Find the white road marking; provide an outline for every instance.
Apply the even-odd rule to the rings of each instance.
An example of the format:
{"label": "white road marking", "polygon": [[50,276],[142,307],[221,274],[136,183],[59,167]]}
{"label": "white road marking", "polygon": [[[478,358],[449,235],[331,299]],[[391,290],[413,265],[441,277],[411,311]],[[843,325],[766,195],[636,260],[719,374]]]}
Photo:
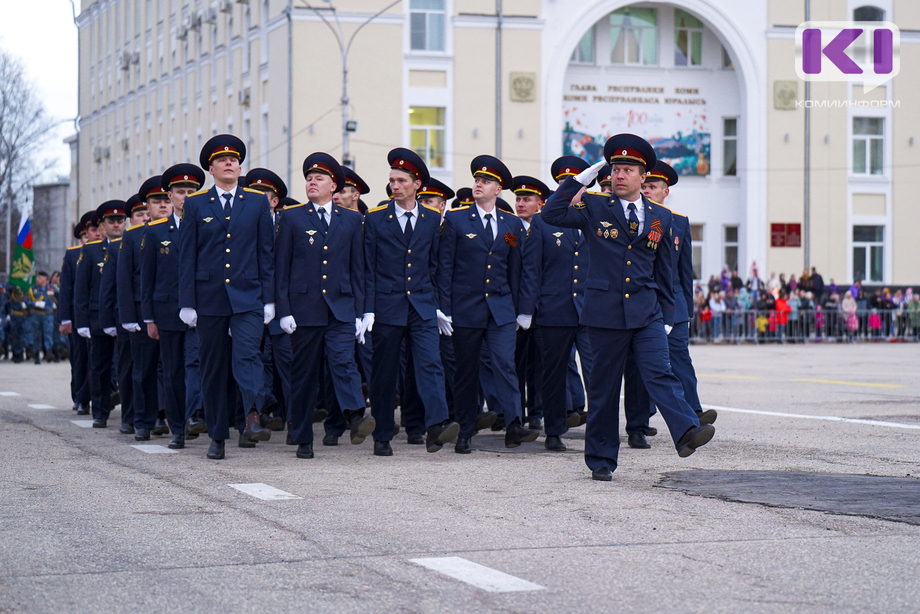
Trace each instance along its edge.
{"label": "white road marking", "polygon": [[701,407],[705,409],[711,409],[719,411],[754,414],[777,417],[781,417],[851,423],[915,430],[920,430],[920,425],[891,422],[887,421],[862,419],[848,418],[833,416],[823,416],[777,412],[736,408],[702,404]]}
{"label": "white road marking", "polygon": [[0,391],[0,396],[8,397],[21,396],[19,393],[11,391]]}
{"label": "white road marking", "polygon": [[72,423],[80,427],[85,428],[92,428],[93,420],[71,420]]}
{"label": "white road marking", "polygon": [[488,567],[470,561],[460,557],[440,557],[432,558],[409,559],[410,562],[420,565],[479,588],[488,592],[511,592],[541,590],[546,589],[544,587]]}
{"label": "white road marking", "polygon": [[246,484],[229,484],[227,485],[244,493],[260,499],[269,501],[276,500],[291,500],[302,499],[302,497],[286,492],[263,483],[250,483]]}
{"label": "white road marking", "polygon": [[27,405],[31,408],[36,409],[46,410],[47,409],[56,409],[54,406],[46,404],[31,404]]}
{"label": "white road marking", "polygon": [[153,444],[132,444],[131,447],[146,453],[153,454],[173,454],[178,452],[161,445]]}

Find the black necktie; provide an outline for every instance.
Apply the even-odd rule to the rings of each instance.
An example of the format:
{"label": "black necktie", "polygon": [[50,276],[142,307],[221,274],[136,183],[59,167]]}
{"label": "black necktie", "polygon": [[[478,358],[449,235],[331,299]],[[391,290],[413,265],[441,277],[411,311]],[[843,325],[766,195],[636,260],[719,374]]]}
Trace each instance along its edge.
{"label": "black necktie", "polygon": [[328,224],[326,220],[326,212],[325,208],[321,207],[319,209],[321,224],[324,234],[327,234],[328,230]]}
{"label": "black necktie", "polygon": [[411,240],[413,229],[411,221],[413,215],[411,211],[405,213],[405,220],[404,235],[407,242]]}
{"label": "black necktie", "polygon": [[627,208],[629,212],[629,218],[628,218],[630,233],[632,235],[637,235],[639,227],[639,221],[637,215],[637,211],[635,203],[629,203]]}
{"label": "black necktie", "polygon": [[492,213],[488,213],[484,216],[486,220],[485,232],[489,245],[494,241],[494,234],[491,222],[492,218]]}
{"label": "black necktie", "polygon": [[232,194],[228,192],[221,195],[224,200],[224,209],[225,217],[229,219],[231,212],[231,205],[230,205],[232,198]]}

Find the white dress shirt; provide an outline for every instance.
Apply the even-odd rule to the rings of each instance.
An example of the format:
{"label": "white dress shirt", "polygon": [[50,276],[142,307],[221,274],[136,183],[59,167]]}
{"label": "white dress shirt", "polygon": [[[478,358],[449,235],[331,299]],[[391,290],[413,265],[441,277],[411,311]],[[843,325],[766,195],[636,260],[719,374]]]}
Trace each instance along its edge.
{"label": "white dress shirt", "polygon": [[[641,197],[633,202],[636,207],[636,215],[639,221],[638,236],[643,234],[645,211]],[[621,199],[621,202],[627,222],[629,221],[629,215],[630,213],[628,208],[629,202]]]}
{"label": "white dress shirt", "polygon": [[224,194],[230,194],[230,203],[231,211],[234,203],[235,197],[236,188],[232,191],[225,191],[219,187],[215,189],[217,189],[219,201],[222,208],[226,201]]}
{"label": "white dress shirt", "polygon": [[411,226],[413,230],[417,224],[418,211],[419,207],[417,206],[411,210],[407,210],[401,207],[398,203],[394,203],[397,220],[402,231],[405,232],[405,228],[406,222],[410,220],[407,214],[411,213]]}
{"label": "white dress shirt", "polygon": [[497,234],[497,223],[498,219],[497,215],[498,211],[498,206],[493,207],[492,212],[487,212],[481,208],[477,203],[476,207],[479,213],[482,224],[485,230],[488,220],[484,217],[487,215],[491,215],[493,235]]}
{"label": "white dress shirt", "polygon": [[321,220],[323,215],[322,211],[325,211],[325,219],[327,226],[331,226],[331,218],[332,200],[323,205],[313,205],[317,212],[321,216]]}

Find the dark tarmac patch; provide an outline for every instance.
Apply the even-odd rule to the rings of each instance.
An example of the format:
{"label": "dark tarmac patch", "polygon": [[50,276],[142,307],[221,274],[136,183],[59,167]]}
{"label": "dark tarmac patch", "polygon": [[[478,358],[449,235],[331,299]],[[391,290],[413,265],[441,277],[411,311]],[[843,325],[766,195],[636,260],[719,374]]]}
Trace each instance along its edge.
{"label": "dark tarmac patch", "polygon": [[765,506],[809,510],[841,515],[860,516],[916,525],[920,525],[920,479],[913,477],[898,477],[810,472],[780,471],[706,471],[699,470],[663,473],[657,486],[681,491],[687,494],[744,503],[760,504]]}

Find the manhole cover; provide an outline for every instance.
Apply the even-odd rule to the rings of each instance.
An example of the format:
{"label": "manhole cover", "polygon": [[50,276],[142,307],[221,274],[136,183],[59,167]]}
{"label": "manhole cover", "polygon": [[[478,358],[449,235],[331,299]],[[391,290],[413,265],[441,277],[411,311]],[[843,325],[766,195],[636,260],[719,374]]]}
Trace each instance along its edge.
{"label": "manhole cover", "polygon": [[820,511],[834,514],[863,516],[920,525],[920,480],[912,477],[898,477],[810,472],[772,471],[678,471],[663,474],[658,486],[678,490],[687,494],[769,506]]}

